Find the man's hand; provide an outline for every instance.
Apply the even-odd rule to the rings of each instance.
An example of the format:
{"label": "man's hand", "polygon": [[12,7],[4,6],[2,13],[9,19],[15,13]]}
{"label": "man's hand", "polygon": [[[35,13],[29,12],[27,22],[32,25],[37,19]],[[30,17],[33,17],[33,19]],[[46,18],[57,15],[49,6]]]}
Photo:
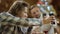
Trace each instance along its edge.
{"label": "man's hand", "polygon": [[43,32],[41,33],[40,26],[34,26],[31,32],[31,34],[44,34]]}

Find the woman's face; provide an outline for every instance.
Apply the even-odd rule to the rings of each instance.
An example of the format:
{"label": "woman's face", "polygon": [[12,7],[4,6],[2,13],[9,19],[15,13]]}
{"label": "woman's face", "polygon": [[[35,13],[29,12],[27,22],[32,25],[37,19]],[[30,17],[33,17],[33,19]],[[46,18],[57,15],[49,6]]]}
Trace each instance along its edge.
{"label": "woman's face", "polygon": [[39,18],[40,16],[40,9],[37,7],[36,7],[31,10],[31,14],[33,18]]}
{"label": "woman's face", "polygon": [[[18,15],[18,16],[22,18],[27,18],[28,17],[27,13],[28,11],[27,7],[24,8],[26,9],[21,12],[19,10]],[[20,13],[21,13],[21,14],[20,15]]]}
{"label": "woman's face", "polygon": [[23,11],[21,17],[23,18],[27,18],[28,17],[27,12],[26,10],[24,13]]}

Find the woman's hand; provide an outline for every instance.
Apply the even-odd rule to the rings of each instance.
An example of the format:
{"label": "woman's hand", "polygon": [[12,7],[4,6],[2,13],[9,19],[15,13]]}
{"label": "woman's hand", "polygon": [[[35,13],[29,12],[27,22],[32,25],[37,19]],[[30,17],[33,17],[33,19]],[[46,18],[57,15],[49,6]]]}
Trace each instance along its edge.
{"label": "woman's hand", "polygon": [[48,19],[43,19],[43,24],[49,24],[50,23],[52,18],[49,17]]}

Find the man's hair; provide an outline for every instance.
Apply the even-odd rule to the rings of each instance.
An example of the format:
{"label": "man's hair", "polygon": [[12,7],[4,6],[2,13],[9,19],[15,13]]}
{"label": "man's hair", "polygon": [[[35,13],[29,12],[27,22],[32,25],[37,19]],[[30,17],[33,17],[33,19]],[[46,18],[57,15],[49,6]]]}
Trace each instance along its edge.
{"label": "man's hair", "polygon": [[26,2],[22,1],[15,1],[8,11],[13,15],[14,15],[14,16],[18,14],[16,12],[20,11],[21,12],[26,9],[24,8],[29,6]]}

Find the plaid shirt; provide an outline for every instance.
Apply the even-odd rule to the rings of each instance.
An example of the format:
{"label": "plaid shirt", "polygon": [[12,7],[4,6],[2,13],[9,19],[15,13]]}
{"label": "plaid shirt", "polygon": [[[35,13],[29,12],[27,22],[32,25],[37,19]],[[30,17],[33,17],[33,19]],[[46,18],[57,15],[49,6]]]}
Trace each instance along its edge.
{"label": "plaid shirt", "polygon": [[[20,23],[20,25],[22,25],[26,24],[27,26],[28,22],[30,24],[31,23],[35,23],[40,24],[40,21],[38,19],[34,18],[25,18],[27,19],[23,18],[16,17],[6,12],[4,12],[0,14],[0,22],[7,22],[6,25],[8,22],[13,24]],[[0,24],[4,24],[6,23],[2,23]],[[23,22],[23,23],[22,24],[22,22]]]}
{"label": "plaid shirt", "polygon": [[[38,19],[34,18],[25,18],[27,19],[23,18],[16,17],[12,15],[7,12],[2,12],[4,13],[0,13],[0,23],[1,25],[0,30],[1,34],[10,34],[15,33],[13,34],[18,34],[18,29],[19,27],[19,30],[21,25],[26,26],[30,25],[29,26],[32,24],[33,25],[40,25],[40,21]],[[21,33],[20,32],[20,34],[21,34]]]}
{"label": "plaid shirt", "polygon": [[[5,24],[5,25],[7,24],[10,23],[10,24],[16,24],[16,23],[19,23],[23,25],[26,22],[27,23],[27,21],[24,19],[22,18],[15,17],[5,12],[4,12],[0,14],[0,22],[1,24]],[[2,23],[2,22],[5,22],[5,23]],[[24,22],[23,21],[24,21]],[[22,23],[23,22],[23,23]]]}

